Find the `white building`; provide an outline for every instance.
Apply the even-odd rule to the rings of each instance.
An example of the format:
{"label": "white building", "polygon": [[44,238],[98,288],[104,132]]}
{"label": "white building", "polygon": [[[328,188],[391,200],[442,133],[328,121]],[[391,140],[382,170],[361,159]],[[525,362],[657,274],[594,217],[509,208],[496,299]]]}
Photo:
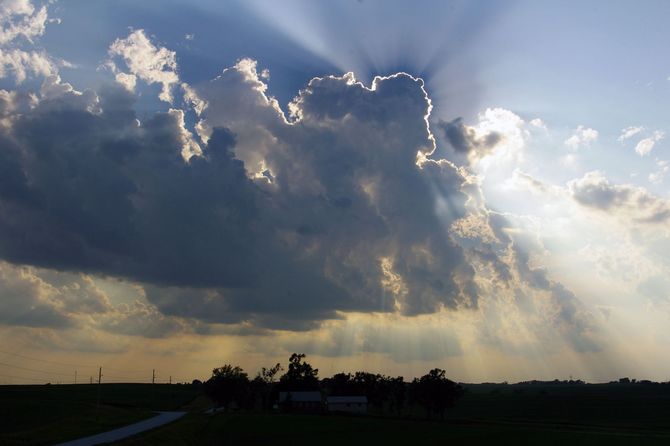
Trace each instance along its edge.
{"label": "white building", "polygon": [[366,396],[329,396],[327,399],[327,409],[332,412],[335,411],[357,413],[366,413],[367,409],[368,401]]}

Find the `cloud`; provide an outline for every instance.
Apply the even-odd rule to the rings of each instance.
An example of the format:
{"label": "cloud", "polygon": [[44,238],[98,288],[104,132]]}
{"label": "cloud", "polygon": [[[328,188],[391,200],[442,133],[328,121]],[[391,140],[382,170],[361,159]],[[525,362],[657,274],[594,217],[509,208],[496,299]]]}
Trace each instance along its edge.
{"label": "cloud", "polygon": [[46,25],[49,20],[46,5],[36,9],[29,0],[2,0],[0,4],[0,79],[12,75],[16,82],[20,84],[30,76],[48,76],[58,72],[57,65],[65,62],[53,60],[45,51],[33,48],[36,39],[40,37],[45,33]]}
{"label": "cloud", "polygon": [[[159,99],[172,104],[173,98],[172,88],[179,83],[179,77],[177,71],[176,53],[164,47],[157,47],[149,40],[143,29],[132,31],[125,39],[116,39],[110,46],[108,52],[110,58],[108,64],[116,76],[116,80],[125,87],[133,91],[137,77],[149,84],[158,83],[162,88]],[[120,71],[113,60],[114,57],[121,57],[131,74]]]}
{"label": "cloud", "polygon": [[[557,339],[549,339],[557,334],[577,351],[599,351],[602,347],[603,341],[598,324],[589,310],[577,297],[573,292],[560,282],[551,278],[547,269],[534,263],[531,254],[544,249],[536,237],[523,231],[507,231],[511,224],[504,215],[490,212],[489,219],[490,225],[500,243],[504,246],[511,261],[513,275],[507,282],[508,288],[516,290],[517,310],[524,315],[524,326],[529,327],[541,337],[545,337],[545,349],[557,343]],[[539,291],[546,294],[544,299],[537,295]],[[553,329],[547,330],[546,324],[550,324]],[[490,326],[486,331],[493,331]],[[529,296],[535,297],[529,300]]]}
{"label": "cloud", "polygon": [[660,141],[665,137],[665,133],[663,131],[655,130],[651,136],[643,139],[638,142],[635,147],[635,152],[640,156],[645,156],[649,154],[653,149],[656,143]]}
{"label": "cloud", "polygon": [[[376,78],[366,87],[351,74],[313,78],[284,111],[268,93],[265,76],[253,59],[242,59],[209,82],[191,86],[179,82],[175,53],[152,43],[141,29],[110,45],[110,58],[120,57],[129,69],[124,73],[112,60],[118,83],[82,93],[52,76],[45,80],[41,97],[26,107],[18,95],[4,94],[4,115],[0,135],[0,257],[14,263],[125,279],[141,284],[145,299],[137,304],[107,308],[93,327],[119,334],[159,337],[181,332],[205,332],[198,323],[280,330],[314,330],[327,320],[339,322],[354,313],[383,313],[410,317],[447,312],[476,311],[481,300],[520,287],[547,304],[542,311],[565,337],[573,327],[577,338],[588,338],[589,323],[575,295],[541,268],[532,266],[524,248],[507,234],[502,217],[487,210],[479,186],[468,170],[438,156],[429,124],[431,105],[422,80],[404,73]],[[476,162],[491,155],[516,157],[529,133],[526,122],[507,109],[486,109],[472,127],[458,120],[442,124],[455,149]],[[162,100],[170,101],[178,83],[196,116],[195,136],[186,127],[184,110],[174,108],[137,119],[133,84],[139,80],[162,85]],[[425,351],[425,360],[461,351],[456,340],[444,351]],[[378,352],[390,351],[373,332],[360,346],[379,344]],[[74,306],[66,314],[81,321]]]}
{"label": "cloud", "polygon": [[473,128],[465,126],[462,121],[462,118],[457,118],[450,122],[441,121],[438,125],[444,132],[447,139],[450,144],[456,152],[465,153],[478,150],[485,152],[490,150],[501,140],[501,135],[495,132],[492,132],[481,138],[477,138],[476,132]]}
{"label": "cloud", "polygon": [[484,158],[495,153],[500,158],[508,158],[513,159],[518,156],[525,143],[525,139],[528,134],[525,121],[511,111],[501,108],[489,108],[478,115],[478,122],[472,126],[465,125],[460,117],[450,122],[438,121],[437,127],[443,134],[446,140],[453,149],[457,158],[461,155],[465,155],[470,164],[476,164]]}
{"label": "cloud", "polygon": [[665,138],[665,132],[658,130],[651,132],[646,131],[646,128],[641,126],[632,126],[624,129],[618,139],[619,142],[624,143],[635,136],[648,135],[648,136],[639,140],[635,146],[634,151],[640,156],[646,156],[652,151],[656,143]]}
{"label": "cloud", "polygon": [[619,185],[610,183],[604,175],[598,171],[587,172],[582,178],[573,180],[568,183],[569,194],[581,205],[603,211],[612,212],[633,222],[649,224],[667,223],[670,218],[670,203],[665,199],[655,196],[644,188],[626,184]]}
{"label": "cloud", "polygon": [[531,120],[530,119],[529,124],[532,126],[546,131],[548,128],[544,121],[539,118],[535,118]]}
{"label": "cloud", "polygon": [[44,34],[48,17],[46,5],[36,10],[30,0],[3,0],[0,4],[0,45],[5,45],[21,38],[31,42],[36,38]]}
{"label": "cloud", "polygon": [[657,169],[653,172],[648,175],[648,179],[651,183],[656,184],[661,184],[663,181],[666,175],[670,169],[670,162],[663,160],[657,160],[656,163]]}
{"label": "cloud", "polygon": [[161,338],[187,331],[191,328],[188,323],[182,319],[166,316],[159,312],[155,306],[138,301],[128,304],[124,303],[115,307],[113,311],[100,318],[98,322],[95,326],[111,333],[119,335],[139,336],[147,338]]}
{"label": "cloud", "polygon": [[160,338],[182,332],[205,332],[196,321],[162,315],[155,306],[140,300],[114,305],[108,296],[98,285],[92,276],[79,273],[60,272],[53,270],[17,266],[4,262],[0,263],[0,324],[48,329],[62,329],[73,328],[86,331],[102,330],[115,335],[140,336],[150,338]]}
{"label": "cloud", "polygon": [[537,179],[531,175],[515,168],[511,182],[514,186],[518,186],[520,188],[529,190],[534,193],[540,195],[557,195],[561,192],[555,187],[545,183]]}
{"label": "cloud", "polygon": [[589,128],[579,125],[575,130],[572,136],[565,140],[564,144],[573,150],[577,150],[581,147],[589,147],[591,143],[596,141],[599,135],[598,131],[591,128]]}
{"label": "cloud", "polygon": [[645,128],[641,126],[632,126],[622,129],[622,130],[621,134],[617,140],[622,143],[645,130]]}
{"label": "cloud", "polygon": [[298,351],[308,354],[334,358],[352,356],[363,353],[381,354],[390,358],[396,362],[404,363],[418,361],[438,361],[463,355],[464,351],[458,336],[453,328],[445,324],[436,318],[428,316],[408,321],[398,317],[373,317],[369,319],[355,318],[351,320],[326,323],[322,329],[307,336],[300,334],[289,334],[274,340],[262,339],[256,348],[269,354]]}
{"label": "cloud", "polygon": [[[66,91],[43,99],[27,113],[9,115],[9,127],[1,133],[4,176],[0,182],[0,256],[13,262],[122,277],[146,284],[147,299],[165,314],[228,323],[247,321],[274,328],[307,328],[322,319],[337,318],[340,311],[424,313],[477,305],[477,288],[463,251],[442,229],[464,215],[467,196],[460,188],[466,179],[450,162],[425,159],[417,165],[417,153],[425,157],[435,149],[426,119],[430,105],[421,81],[405,74],[377,79],[367,88],[349,76],[313,79],[292,105],[295,118],[289,123],[274,100],[267,97],[254,63],[243,61],[214,80],[195,89],[204,102],[199,129],[207,129],[207,143],[186,161],[181,153],[193,142],[184,135],[183,111],[175,110],[146,117],[140,125],[132,108],[134,98],[125,88],[108,86],[97,93]],[[384,275],[393,274],[408,292],[389,292]],[[264,166],[268,176],[256,177],[258,166]],[[436,212],[436,199],[442,203],[439,218]]]}
{"label": "cloud", "polygon": [[51,327],[64,328],[76,325],[76,320],[69,316],[65,308],[66,304],[61,298],[68,295],[63,295],[61,290],[56,289],[36,275],[34,270],[30,268],[15,267],[5,262],[0,262],[0,291],[2,295],[0,302],[0,324],[35,327]]}
{"label": "cloud", "polygon": [[16,49],[6,50],[0,49],[0,78],[6,77],[11,73],[14,77],[17,83],[21,83],[26,80],[29,76],[48,76],[57,71],[56,67],[51,59],[46,53],[33,51],[25,51]]}
{"label": "cloud", "polygon": [[638,292],[652,300],[655,303],[659,303],[668,302],[670,299],[670,280],[664,276],[657,275],[649,277],[640,283],[637,288]]}

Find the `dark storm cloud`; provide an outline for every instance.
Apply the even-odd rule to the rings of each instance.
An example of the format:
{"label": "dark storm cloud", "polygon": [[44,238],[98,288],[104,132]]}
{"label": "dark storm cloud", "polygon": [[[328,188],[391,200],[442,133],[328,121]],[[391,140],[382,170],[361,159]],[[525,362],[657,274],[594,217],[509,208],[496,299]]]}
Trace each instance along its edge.
{"label": "dark storm cloud", "polygon": [[444,135],[451,146],[456,152],[466,154],[477,151],[484,153],[491,151],[502,139],[502,135],[496,132],[492,132],[481,138],[477,138],[476,132],[471,128],[465,125],[460,117],[449,122],[440,120],[437,125],[444,133]]}
{"label": "dark storm cloud", "polygon": [[[337,318],[337,311],[395,311],[399,306],[405,314],[431,313],[445,307],[476,306],[477,288],[462,249],[445,232],[450,223],[464,215],[463,177],[451,163],[428,160],[417,166],[417,151],[428,155],[434,147],[426,122],[429,104],[421,81],[405,75],[377,79],[372,90],[352,81],[351,77],[314,79],[293,104],[295,123],[287,123],[272,101],[265,97],[253,65],[233,67],[197,91],[208,104],[198,127],[208,130],[202,155],[183,160],[184,131],[178,113],[156,113],[139,122],[133,108],[134,97],[124,89],[108,87],[96,94],[59,90],[26,111],[5,113],[8,125],[0,127],[2,179],[0,183],[0,256],[9,262],[122,277],[145,283],[148,300],[166,314],[227,323],[250,321],[265,327],[305,329],[326,318]],[[268,175],[256,179],[253,162],[262,159]],[[434,209],[439,201],[444,209],[439,219]],[[236,100],[245,107],[229,107]],[[157,332],[171,328],[159,324]]]}
{"label": "dark storm cloud", "polygon": [[[208,159],[196,159],[189,166],[180,159],[177,126],[173,115],[157,114],[138,127],[126,93],[115,90],[102,93],[100,99],[103,111],[100,115],[69,106],[64,99],[43,102],[31,114],[19,117],[12,127],[11,141],[2,149],[16,162],[10,176],[15,181],[3,189],[22,193],[3,194],[0,251],[7,260],[61,269],[73,269],[109,273],[148,281],[199,284],[247,282],[253,270],[243,248],[253,244],[246,226],[254,211],[253,187],[246,179],[241,164],[230,157],[231,137],[221,130],[212,138]],[[214,268],[211,261],[215,258],[228,264],[224,268]],[[217,210],[235,208],[235,213],[217,215]],[[226,227],[226,234],[218,225]]]}

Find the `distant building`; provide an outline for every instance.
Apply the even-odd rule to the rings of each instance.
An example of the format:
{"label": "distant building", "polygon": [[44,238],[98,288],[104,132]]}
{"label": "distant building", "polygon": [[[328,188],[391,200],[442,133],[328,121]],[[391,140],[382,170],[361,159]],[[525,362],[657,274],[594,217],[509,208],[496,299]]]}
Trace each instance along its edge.
{"label": "distant building", "polygon": [[368,401],[366,396],[329,396],[327,399],[327,405],[328,411],[334,412],[338,411],[340,412],[363,413],[367,412]]}
{"label": "distant building", "polygon": [[288,391],[286,392],[280,392],[279,395],[278,405],[281,410],[288,412],[319,412],[323,411],[324,407],[321,394],[319,391]]}

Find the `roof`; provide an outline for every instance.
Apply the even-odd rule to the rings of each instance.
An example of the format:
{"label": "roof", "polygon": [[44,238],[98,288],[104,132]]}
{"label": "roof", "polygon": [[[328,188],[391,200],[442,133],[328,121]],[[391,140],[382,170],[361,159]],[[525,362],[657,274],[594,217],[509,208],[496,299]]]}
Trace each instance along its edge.
{"label": "roof", "polygon": [[339,404],[356,403],[360,404],[361,403],[367,404],[368,400],[366,396],[330,396],[326,399],[328,404]]}
{"label": "roof", "polygon": [[282,402],[289,400],[293,402],[322,402],[321,393],[318,391],[290,391],[286,392],[279,392],[279,401]]}

